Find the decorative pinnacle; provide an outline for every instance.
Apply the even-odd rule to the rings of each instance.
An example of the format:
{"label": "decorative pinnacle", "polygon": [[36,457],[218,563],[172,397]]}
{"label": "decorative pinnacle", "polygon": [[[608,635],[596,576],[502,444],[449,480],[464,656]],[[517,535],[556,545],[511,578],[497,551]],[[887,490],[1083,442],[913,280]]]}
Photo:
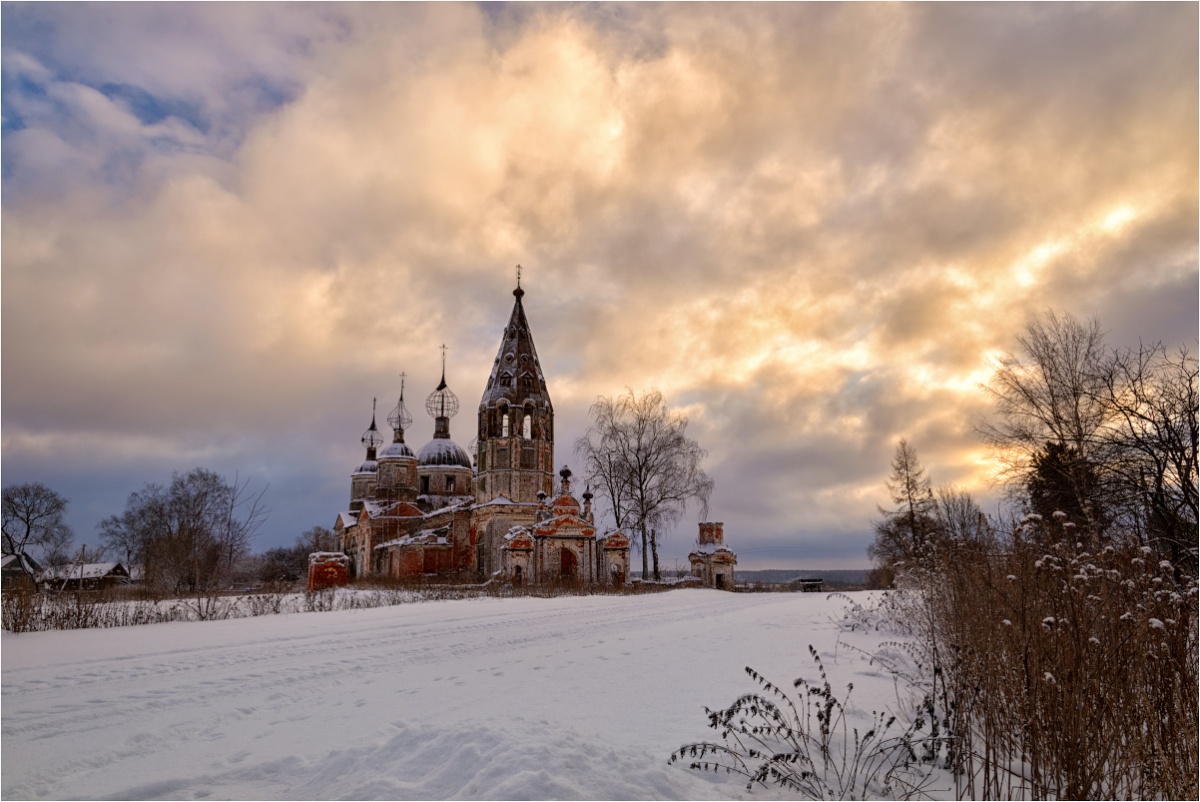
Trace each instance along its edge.
{"label": "decorative pinnacle", "polygon": [[512,294],[519,299],[524,295],[524,292],[520,285],[522,271],[522,267],[519,263],[516,267],[517,281],[517,285]]}

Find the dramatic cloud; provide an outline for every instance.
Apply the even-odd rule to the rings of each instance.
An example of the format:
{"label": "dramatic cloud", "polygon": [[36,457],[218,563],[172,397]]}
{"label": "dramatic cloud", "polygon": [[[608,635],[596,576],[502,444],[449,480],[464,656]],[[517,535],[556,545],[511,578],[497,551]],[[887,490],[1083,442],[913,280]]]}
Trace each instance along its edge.
{"label": "dramatic cloud", "polygon": [[[972,425],[989,410],[979,387],[1029,315],[1049,308],[1101,319],[1115,346],[1143,339],[1195,346],[1197,331],[1197,7],[1189,4],[739,4],[723,5],[195,4],[5,4],[3,35],[3,481],[46,481],[73,501],[72,523],[86,537],[140,485],[200,465],[269,485],[272,519],[260,547],[286,542],[345,507],[372,396],[386,415],[405,370],[414,400],[436,384],[442,343],[448,346],[447,379],[464,404],[451,430],[464,446],[510,304],[515,264],[525,265],[526,306],[557,410],[558,462],[569,462],[594,398],[654,386],[688,414],[717,484],[711,515],[723,521],[743,565],[861,565],[895,441],[907,436],[937,482],[957,482],[990,501],[990,468]],[[680,522],[667,561],[686,555],[695,523]],[[433,427],[419,419],[408,440],[422,443]]]}

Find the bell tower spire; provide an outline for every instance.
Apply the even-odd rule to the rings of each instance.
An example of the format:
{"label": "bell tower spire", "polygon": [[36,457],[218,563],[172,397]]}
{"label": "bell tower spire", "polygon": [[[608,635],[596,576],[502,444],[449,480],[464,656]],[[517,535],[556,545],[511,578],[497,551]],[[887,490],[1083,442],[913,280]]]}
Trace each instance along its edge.
{"label": "bell tower spire", "polygon": [[519,286],[523,268],[518,264],[513,308],[480,403],[479,418],[476,496],[481,504],[502,494],[515,502],[536,503],[539,490],[548,494],[553,491],[554,472],[553,445],[553,408],[523,306],[524,290]]}

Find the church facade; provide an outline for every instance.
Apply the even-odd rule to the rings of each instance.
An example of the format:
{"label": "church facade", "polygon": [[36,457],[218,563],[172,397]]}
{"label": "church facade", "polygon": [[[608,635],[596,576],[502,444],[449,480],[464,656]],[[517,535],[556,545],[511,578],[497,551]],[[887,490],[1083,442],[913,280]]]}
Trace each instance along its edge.
{"label": "church facade", "polygon": [[374,416],[362,439],[367,458],[351,475],[350,507],[338,515],[333,528],[353,576],[497,578],[517,583],[563,581],[619,585],[628,580],[630,549],[629,537],[617,530],[597,537],[590,493],[583,493],[582,502],[572,493],[569,468],[554,473],[554,411],[523,306],[524,291],[518,286],[513,293],[515,301],[477,412],[476,444],[474,457],[450,438],[450,421],[459,411],[459,401],[446,384],[444,365],[441,383],[426,399],[426,411],[434,420],[433,438],[414,453],[404,440],[413,418],[405,406],[403,383],[399,400],[387,419],[393,438],[385,445]]}

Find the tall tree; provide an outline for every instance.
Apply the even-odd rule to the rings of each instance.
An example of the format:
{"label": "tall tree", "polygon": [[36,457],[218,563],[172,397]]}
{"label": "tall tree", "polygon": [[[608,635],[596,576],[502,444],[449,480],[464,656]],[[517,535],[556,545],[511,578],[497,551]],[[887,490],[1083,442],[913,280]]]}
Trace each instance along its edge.
{"label": "tall tree", "polygon": [[983,423],[979,430],[1001,463],[1011,487],[1024,491],[1035,472],[1037,458],[1050,442],[1071,453],[1070,461],[1064,464],[1063,484],[1073,495],[1087,528],[1098,532],[1106,515],[1103,488],[1095,479],[1107,457],[1100,433],[1105,424],[1108,412],[1104,397],[1112,368],[1098,320],[1080,321],[1070,315],[1051,312],[1033,318],[1017,338],[1021,352],[1002,356],[988,388],[997,412],[997,421]]}
{"label": "tall tree", "polygon": [[1195,572],[1196,555],[1194,549],[1198,534],[1198,445],[1200,438],[1197,358],[1186,349],[1171,354],[1159,343],[1114,352],[1112,372],[1108,373],[1105,400],[1111,412],[1105,435],[1114,456],[1110,466],[1124,491],[1121,495],[1130,513],[1125,519],[1140,530],[1146,541],[1175,562],[1190,562]]}
{"label": "tall tree", "polygon": [[662,531],[676,521],[690,503],[697,503],[702,517],[707,514],[707,503],[714,484],[700,466],[707,453],[686,434],[687,418],[671,410],[657,389],[638,396],[628,389],[625,394],[617,398],[600,397],[590,410],[592,425],[576,444],[576,451],[585,460],[585,473],[609,505],[617,527],[637,533],[641,541],[642,575],[660,579],[658,540]]}
{"label": "tall tree", "polygon": [[892,470],[886,484],[895,509],[878,508],[882,518],[875,524],[876,538],[868,548],[868,554],[882,567],[894,568],[899,562],[911,562],[921,555],[927,543],[937,529],[936,506],[930,481],[918,458],[916,451],[904,438],[897,445],[892,462]]}
{"label": "tall tree", "polygon": [[55,564],[66,561],[75,535],[64,520],[68,502],[60,494],[41,483],[25,483],[4,488],[2,492],[2,529],[5,540],[6,554],[9,549],[18,554],[37,548],[42,563]]}

